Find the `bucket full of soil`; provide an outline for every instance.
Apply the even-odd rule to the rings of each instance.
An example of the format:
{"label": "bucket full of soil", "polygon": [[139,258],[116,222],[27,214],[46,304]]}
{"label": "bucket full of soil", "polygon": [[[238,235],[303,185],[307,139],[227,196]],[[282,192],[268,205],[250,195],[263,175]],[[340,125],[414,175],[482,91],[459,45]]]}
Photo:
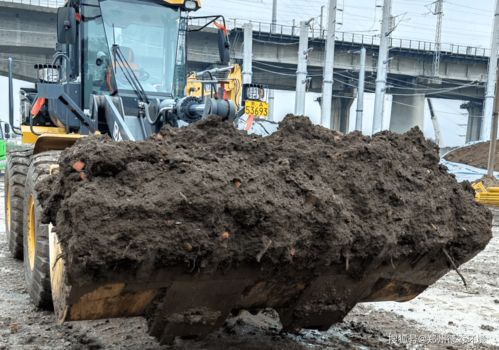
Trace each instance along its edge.
{"label": "bucket full of soil", "polygon": [[469,184],[459,184],[439,162],[438,146],[425,139],[420,130],[414,129],[402,135],[384,131],[370,138],[357,133],[345,135],[314,125],[305,117],[287,116],[273,135],[264,138],[236,130],[231,123],[212,117],[181,129],[166,128],[149,140],[142,142],[114,142],[105,137],[87,137],[62,153],[59,172],[39,185],[46,223],[51,222],[55,228],[51,235],[51,272],[55,311],[60,321],[138,315],[147,316],[151,333],[167,344],[176,336],[202,336],[221,326],[231,312],[272,308],[278,312],[284,329],[314,328],[324,330],[340,320],[359,302],[392,300],[405,301],[414,298],[451,269],[469,260],[485,247],[491,237],[491,213],[475,201]]}

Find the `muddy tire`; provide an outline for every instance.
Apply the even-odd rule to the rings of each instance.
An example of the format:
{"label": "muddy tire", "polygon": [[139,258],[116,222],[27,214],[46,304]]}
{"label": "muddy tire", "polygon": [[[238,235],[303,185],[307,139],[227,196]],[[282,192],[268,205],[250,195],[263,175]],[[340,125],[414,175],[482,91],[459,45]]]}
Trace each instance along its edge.
{"label": "muddy tire", "polygon": [[22,259],[23,255],[23,216],[24,204],[25,182],[33,150],[31,146],[23,149],[9,152],[7,156],[7,164],[4,177],[4,188],[5,194],[4,198],[5,222],[5,229],[9,250],[12,256],[17,259]]}
{"label": "muddy tire", "polygon": [[24,238],[24,266],[26,285],[29,294],[35,306],[45,309],[52,309],[52,301],[50,279],[49,256],[49,225],[41,223],[42,208],[38,200],[38,194],[36,190],[36,186],[43,178],[47,177],[50,173],[51,166],[57,163],[60,153],[57,151],[50,151],[41,153],[33,156],[27,175],[25,188],[23,236]]}

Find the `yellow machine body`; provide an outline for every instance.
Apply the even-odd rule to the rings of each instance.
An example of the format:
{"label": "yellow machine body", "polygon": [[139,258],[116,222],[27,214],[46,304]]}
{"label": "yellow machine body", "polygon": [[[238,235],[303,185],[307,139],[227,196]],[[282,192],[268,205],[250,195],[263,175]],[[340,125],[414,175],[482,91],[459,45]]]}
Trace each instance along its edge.
{"label": "yellow machine body", "polygon": [[[217,79],[217,86],[223,85],[225,93],[224,99],[231,100],[235,102],[237,110],[240,107],[243,88],[242,77],[242,71],[240,65],[234,64],[224,78]],[[197,97],[208,96],[213,93],[210,84],[204,84],[204,92],[203,89],[203,85],[202,80],[200,80],[196,73],[192,73],[188,76],[184,95]]]}
{"label": "yellow machine body", "polygon": [[21,126],[22,138],[22,144],[34,144],[34,149],[33,154],[37,154],[42,152],[54,150],[63,150],[73,145],[76,141],[83,136],[79,134],[67,134],[64,127],[51,127],[33,126],[32,128],[29,126],[23,125]]}
{"label": "yellow machine body", "polygon": [[55,127],[35,126],[31,127],[27,125],[21,125],[22,139],[22,144],[35,144],[40,135],[48,134],[52,134],[57,135],[66,134],[66,131],[64,127]]}
{"label": "yellow machine body", "polygon": [[[185,3],[190,0],[162,0],[166,3],[172,6],[177,6],[186,8],[185,7]],[[194,0],[194,3],[195,1],[197,7],[196,10],[200,8],[201,8],[201,0]]]}
{"label": "yellow machine body", "polygon": [[472,186],[475,191],[475,197],[476,201],[482,204],[486,205],[495,206],[499,206],[499,187],[486,187],[482,181],[472,184]]}

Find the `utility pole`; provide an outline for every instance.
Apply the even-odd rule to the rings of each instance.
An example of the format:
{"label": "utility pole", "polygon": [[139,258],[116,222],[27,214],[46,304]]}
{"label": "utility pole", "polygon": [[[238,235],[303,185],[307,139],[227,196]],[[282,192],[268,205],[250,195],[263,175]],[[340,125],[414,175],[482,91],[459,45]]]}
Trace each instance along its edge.
{"label": "utility pole", "polygon": [[388,58],[389,48],[389,44],[391,33],[391,8],[392,0],[384,0],[382,26],[381,24],[380,42],[377,71],[374,113],[373,126],[373,134],[382,130],[383,125],[384,103],[386,89],[387,73],[387,66],[389,62]]}
{"label": "utility pole", "polygon": [[10,126],[14,131],[14,107],[13,86],[13,61],[12,57],[8,57],[8,93],[9,109],[8,107],[9,113],[9,122]]}
{"label": "utility pole", "polygon": [[487,137],[491,135],[490,126],[491,128],[496,86],[496,74],[498,63],[499,37],[499,1],[496,1],[496,5],[491,45],[491,54],[488,66],[488,74],[486,92],[484,106],[484,117],[482,123],[482,129],[480,137],[481,140],[487,140]]}
{"label": "utility pole", "polygon": [[[492,124],[491,128],[489,153],[488,162],[488,174],[487,172],[488,177],[493,177],[495,168],[496,158],[496,149],[498,129],[499,109],[499,89],[496,89],[495,94],[494,104],[494,108],[492,120]],[[499,86],[499,70],[497,70],[496,77],[496,85]]]}
{"label": "utility pole", "polygon": [[305,113],[306,87],[307,81],[307,61],[309,52],[308,47],[308,42],[309,24],[304,21],[300,21],[300,34],[298,56],[298,61],[296,87],[295,110],[295,115],[304,115]]}
{"label": "utility pole", "polygon": [[321,6],[320,21],[320,37],[322,38],[324,34],[324,21],[323,23],[324,17],[324,10],[325,6],[323,5]]}
{"label": "utility pole", "polygon": [[356,123],[355,130],[362,132],[363,111],[364,107],[364,97],[365,81],[366,59],[366,50],[363,46],[360,51],[360,69],[359,74],[358,91],[357,102],[356,119]]}
{"label": "utility pole", "polygon": [[431,118],[433,124],[435,136],[435,143],[440,146],[442,142],[440,127],[437,116],[436,116],[431,98],[427,99],[430,112]]}
{"label": "utility pole", "polygon": [[442,27],[443,17],[443,0],[435,0],[435,9],[434,13],[437,17],[436,35],[435,40],[435,50],[433,66],[434,71],[433,74],[434,77],[438,77],[440,68],[441,48]]}
{"label": "utility pole", "polygon": [[244,45],[243,68],[243,84],[252,84],[252,67],[253,45],[253,38],[252,23],[246,23],[243,25],[244,35]]}
{"label": "utility pole", "polygon": [[321,116],[321,125],[326,128],[331,128],[331,111],[333,90],[335,45],[336,23],[337,0],[329,0],[328,17],[328,26],[327,30],[325,54],[323,84],[322,93]]}
{"label": "utility pole", "polygon": [[273,89],[269,89],[268,92],[268,104],[269,102],[268,119],[271,121],[275,120],[274,119],[275,99],[274,95],[274,91]]}
{"label": "utility pole", "polygon": [[[277,29],[277,0],[273,0],[272,14],[272,18],[271,33],[276,33]],[[269,88],[268,92],[269,110],[269,120],[273,120],[274,108],[274,90]]]}
{"label": "utility pole", "polygon": [[277,0],[273,0],[272,15],[272,20],[271,33],[275,33],[276,32],[277,14]]}

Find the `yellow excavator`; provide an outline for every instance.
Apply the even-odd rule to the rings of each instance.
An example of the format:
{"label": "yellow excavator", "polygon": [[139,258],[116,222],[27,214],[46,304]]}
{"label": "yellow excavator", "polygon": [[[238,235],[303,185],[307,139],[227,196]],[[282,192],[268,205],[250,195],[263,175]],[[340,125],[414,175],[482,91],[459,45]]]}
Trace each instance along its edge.
{"label": "yellow excavator", "polygon": [[[204,96],[212,96],[215,94],[221,94],[224,98],[236,102],[236,108],[239,108],[243,90],[241,67],[237,63],[231,66],[223,68],[216,68],[199,72],[193,72],[188,76],[185,91],[185,95],[190,96],[194,96],[200,98],[204,98]],[[222,78],[217,77],[217,74],[223,74]]]}

